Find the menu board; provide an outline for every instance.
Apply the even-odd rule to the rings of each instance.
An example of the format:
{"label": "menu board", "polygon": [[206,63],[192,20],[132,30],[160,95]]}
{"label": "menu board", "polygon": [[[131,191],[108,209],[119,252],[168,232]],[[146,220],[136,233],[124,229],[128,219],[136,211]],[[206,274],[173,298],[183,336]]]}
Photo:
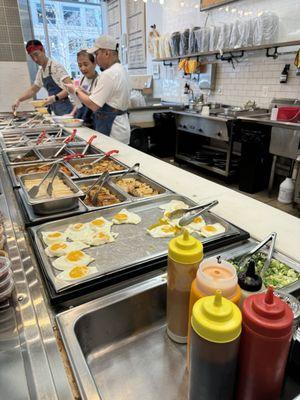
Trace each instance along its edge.
{"label": "menu board", "polygon": [[200,0],[200,10],[205,10],[216,7],[236,1],[237,0]]}
{"label": "menu board", "polygon": [[128,43],[128,68],[131,69],[143,68],[146,67],[146,48],[145,25],[145,2],[136,2],[128,1],[126,6],[127,8],[127,21]]}
{"label": "menu board", "polygon": [[107,3],[107,18],[108,34],[113,37],[119,42],[120,42],[121,32],[121,19],[120,4],[120,0],[108,0]]}

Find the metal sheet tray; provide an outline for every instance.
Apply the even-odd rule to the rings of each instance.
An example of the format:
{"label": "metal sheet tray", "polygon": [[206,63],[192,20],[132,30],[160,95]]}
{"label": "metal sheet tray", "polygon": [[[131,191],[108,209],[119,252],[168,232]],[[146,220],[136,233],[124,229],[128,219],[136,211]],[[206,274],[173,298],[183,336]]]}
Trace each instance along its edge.
{"label": "metal sheet tray", "polygon": [[[85,145],[78,145],[74,143],[70,143],[70,145],[69,150],[73,152],[74,153],[82,153],[85,147]],[[95,156],[95,154],[99,155],[104,154],[102,151],[95,147],[91,145],[88,149],[86,156]]]}
{"label": "metal sheet tray", "polygon": [[[8,165],[20,165],[42,161],[42,159],[39,153],[33,148],[29,150],[25,150],[23,148],[16,150],[7,150],[3,152],[4,158],[5,163]],[[19,161],[15,161],[16,157],[20,155],[28,155],[36,157],[36,160]]]}
{"label": "metal sheet tray", "polygon": [[[43,231],[65,231],[70,224],[77,223],[84,223],[89,222],[98,217],[102,216],[109,220],[124,207],[122,205],[114,208],[89,213],[75,217],[46,224],[32,228],[34,237],[33,240],[42,263],[48,277],[53,285],[56,292],[59,292],[83,283],[84,282],[142,264],[160,258],[166,258],[168,246],[170,238],[153,238],[145,231],[161,217],[163,212],[159,206],[173,200],[181,200],[191,206],[196,204],[193,201],[182,196],[173,194],[168,196],[146,200],[143,202],[134,202],[125,207],[128,210],[137,213],[141,218],[141,222],[137,225],[128,224],[120,225],[114,225],[112,231],[120,234],[115,242],[96,247],[92,247],[84,251],[96,260],[89,266],[96,266],[98,270],[98,274],[87,278],[78,282],[73,283],[61,281],[56,278],[58,273],[52,265],[50,259],[45,255],[42,234]],[[209,212],[204,214],[205,220],[209,223],[220,222],[226,229],[225,233],[217,235],[213,237],[200,239],[204,245],[211,243],[222,243],[222,239],[238,237],[240,233],[239,229],[217,216]]]}
{"label": "metal sheet tray", "polygon": [[52,158],[62,146],[63,145],[55,145],[51,144],[51,145],[40,147],[37,150],[37,152],[42,160],[47,161],[53,161],[59,158],[61,158],[67,155],[72,154],[73,154],[72,151],[70,151],[68,147],[65,148],[59,155],[59,156],[54,159],[55,158]]}
{"label": "metal sheet tray", "polygon": [[[76,169],[74,165],[78,164],[79,165],[89,164],[101,156],[96,156],[98,157],[90,157],[82,159],[69,160],[67,163],[71,167],[75,174],[79,176],[80,178],[84,178],[85,179],[89,177],[97,177],[101,175],[103,173],[91,174],[83,174],[79,171]],[[123,166],[123,171],[124,171],[128,170],[128,166],[120,161],[113,157],[108,157],[108,159],[113,161],[117,164]],[[114,175],[120,173],[120,171],[113,171],[109,174]]]}
{"label": "metal sheet tray", "polygon": [[117,180],[122,179],[122,175],[117,175],[110,178],[110,180],[115,186],[117,188],[122,192],[128,196],[132,201],[140,201],[144,199],[148,199],[155,198],[162,195],[173,193],[171,190],[161,185],[142,174],[140,173],[134,173],[126,175],[126,178],[134,178],[139,180],[140,182],[145,183],[155,190],[158,191],[158,195],[152,196],[139,197],[135,196],[132,195],[123,190],[119,185],[116,184]]}
{"label": "metal sheet tray", "polygon": [[45,214],[54,214],[58,212],[68,211],[77,208],[79,203],[79,197],[83,197],[84,193],[76,186],[76,184],[63,173],[59,171],[56,176],[61,179],[68,188],[71,189],[72,193],[64,197],[59,197],[57,198],[48,196],[40,198],[35,198],[31,197],[28,191],[25,186],[25,181],[32,179],[42,179],[46,175],[43,173],[36,173],[24,175],[20,177],[21,190],[22,189],[25,195],[26,202],[33,207],[35,213],[44,215]]}
{"label": "metal sheet tray", "polygon": [[[121,191],[116,187],[108,182],[103,186],[107,189],[119,199],[121,203],[113,204],[112,205],[96,207],[88,205],[84,203],[84,200],[81,200],[82,202],[89,211],[93,211],[117,206],[124,205],[124,206],[131,202],[131,201],[127,195]],[[82,190],[85,192],[83,189],[84,185],[89,187],[97,180],[95,179],[87,179],[85,180],[75,180],[76,185]]]}
{"label": "metal sheet tray", "polygon": [[[158,400],[188,400],[188,372],[186,368],[186,345],[174,343],[166,334],[166,310],[167,284],[165,275],[160,275],[97,299],[70,309],[57,315],[56,319],[80,393],[80,397],[84,400]],[[300,385],[286,377],[280,400],[295,400],[300,390]]]}
{"label": "metal sheet tray", "polygon": [[74,209],[70,211],[63,212],[50,215],[39,215],[34,212],[33,207],[29,205],[26,201],[24,193],[21,189],[15,189],[14,193],[17,199],[18,204],[20,205],[23,216],[24,223],[26,227],[40,224],[76,215],[85,213],[88,210],[80,200],[79,202],[78,208]]}
{"label": "metal sheet tray", "polygon": [[[19,178],[21,175],[17,176],[16,171],[21,168],[29,167],[33,167],[42,166],[49,163],[45,162],[40,162],[38,163],[29,163],[18,166],[10,166],[6,167],[8,168],[9,175],[11,179],[13,187],[20,187],[20,183]],[[74,174],[73,170],[69,169],[71,168],[63,162],[61,164],[67,168],[71,175],[69,176],[71,179],[75,178],[79,178]],[[24,174],[22,175],[26,175],[28,174]]]}

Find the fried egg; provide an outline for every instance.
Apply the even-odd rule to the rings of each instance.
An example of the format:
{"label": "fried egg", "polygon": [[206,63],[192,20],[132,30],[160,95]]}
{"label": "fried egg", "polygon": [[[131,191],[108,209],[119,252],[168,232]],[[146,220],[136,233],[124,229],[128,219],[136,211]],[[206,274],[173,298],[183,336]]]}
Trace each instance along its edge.
{"label": "fried egg", "polygon": [[113,223],[109,221],[102,217],[99,217],[99,218],[92,220],[89,224],[90,228],[94,231],[102,231],[109,232]]}
{"label": "fried egg", "polygon": [[121,211],[113,216],[112,222],[115,224],[137,224],[141,222],[141,220],[140,216],[132,212],[127,211],[126,209],[122,209]]}
{"label": "fried egg", "polygon": [[74,267],[65,270],[58,274],[56,278],[66,281],[72,281],[81,279],[86,277],[87,276],[98,272],[97,268],[95,267],[89,267],[85,265],[79,265]]}
{"label": "fried egg", "polygon": [[68,238],[73,241],[81,241],[85,242],[93,232],[89,226],[88,224],[81,223],[77,223],[75,224],[69,225],[66,231],[65,232]]}
{"label": "fried egg", "polygon": [[174,237],[176,233],[177,233],[181,230],[178,227],[165,224],[167,225],[163,225],[157,226],[149,230],[149,228],[147,231],[151,236],[155,238],[168,237]]}
{"label": "fried egg", "polygon": [[60,270],[64,270],[71,267],[81,265],[87,265],[93,261],[94,261],[94,258],[93,258],[87,254],[80,250],[76,250],[69,252],[65,255],[60,257],[53,261],[53,265],[56,269]]}
{"label": "fried egg", "polygon": [[195,231],[200,231],[202,227],[204,227],[206,224],[204,219],[201,216],[195,217],[191,223],[184,227],[187,228],[188,230]]}
{"label": "fried egg", "polygon": [[79,241],[75,242],[57,242],[52,244],[45,249],[45,252],[47,256],[52,257],[59,257],[64,255],[71,251],[78,250],[82,250],[89,247],[90,246],[86,244]]}
{"label": "fried egg", "polygon": [[119,235],[116,233],[112,233],[105,231],[98,231],[91,236],[88,241],[88,244],[95,246],[104,245],[102,244],[110,243],[115,241],[115,238]]}
{"label": "fried egg", "polygon": [[169,218],[170,215],[173,211],[181,209],[186,209],[190,207],[185,203],[182,201],[177,200],[173,200],[168,203],[161,205],[160,208],[164,210],[164,214],[163,214],[165,218]]}
{"label": "fried egg", "polygon": [[66,240],[66,234],[63,232],[55,231],[51,231],[53,232],[42,232],[42,234],[43,240],[45,244],[50,245],[54,243],[58,243],[65,242]]}
{"label": "fried egg", "polygon": [[216,224],[206,225],[201,228],[201,233],[204,237],[208,237],[225,232],[225,227],[219,223],[214,223]]}

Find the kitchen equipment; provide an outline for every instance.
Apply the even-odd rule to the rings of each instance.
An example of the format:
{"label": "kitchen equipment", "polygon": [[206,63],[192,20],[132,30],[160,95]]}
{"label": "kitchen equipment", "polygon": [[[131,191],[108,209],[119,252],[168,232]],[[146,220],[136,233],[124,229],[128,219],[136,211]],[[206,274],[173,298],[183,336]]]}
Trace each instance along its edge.
{"label": "kitchen equipment", "polygon": [[130,174],[135,173],[137,173],[138,175],[140,167],[140,163],[135,163],[133,166],[128,169],[128,171],[124,171],[124,173],[122,173],[121,178],[124,179]]}
{"label": "kitchen equipment", "polygon": [[7,150],[3,151],[4,161],[5,159],[6,164],[11,165],[18,165],[31,162],[34,161],[41,161],[42,158],[40,156],[35,149],[29,148],[25,149],[21,149]]}
{"label": "kitchen equipment", "polygon": [[63,144],[59,150],[57,151],[53,157],[54,158],[58,157],[59,154],[65,149],[68,144],[69,143],[73,141],[75,137],[77,132],[76,129],[74,129],[71,135],[65,139],[64,138]]}
{"label": "kitchen equipment", "polygon": [[[35,213],[44,215],[47,214],[53,214],[65,211],[71,210],[78,207],[80,197],[84,197],[84,193],[77,187],[75,183],[71,180],[63,173],[60,171],[56,174],[63,182],[67,186],[69,187],[72,193],[64,197],[55,198],[53,197],[36,199],[30,195],[25,186],[26,180],[38,179],[42,179],[44,176],[44,174],[35,173],[35,174],[22,175],[20,178],[20,183],[25,195],[26,200],[28,204],[32,206]],[[53,168],[56,166],[54,164]]]}
{"label": "kitchen equipment", "polygon": [[237,400],[250,400],[279,399],[282,387],[287,359],[292,336],[293,318],[293,313],[290,307],[280,299],[273,294],[273,288],[269,287],[266,293],[257,294],[250,296],[244,301],[242,311],[243,319],[238,371],[237,392]]}
{"label": "kitchen equipment", "polygon": [[97,138],[97,135],[92,135],[88,140],[86,145],[82,152],[82,155],[86,155],[87,152],[93,141],[93,140]]}
{"label": "kitchen equipment", "polygon": [[[194,208],[192,209],[197,210],[197,212],[187,215],[186,215],[181,218],[180,219],[178,223],[181,227],[185,226],[191,223],[194,219],[198,217],[206,211],[210,210],[212,208],[218,204],[218,201],[216,200],[201,206],[200,211],[199,208]],[[191,211],[191,209],[188,210]]]}
{"label": "kitchen equipment", "polygon": [[189,322],[188,317],[189,300],[191,285],[196,273],[199,263],[203,257],[203,247],[202,243],[190,235],[188,231],[184,230],[183,235],[173,239],[169,242],[168,260],[167,275],[168,279],[167,284],[167,332],[169,337],[174,341],[178,343],[187,343],[188,327]]}
{"label": "kitchen equipment", "polygon": [[53,165],[45,175],[38,185],[36,185],[30,188],[30,189],[28,192],[28,196],[32,198],[34,198],[36,197],[38,193],[40,188],[42,185],[46,180],[56,169],[56,165]]}
{"label": "kitchen equipment", "polygon": [[[141,218],[141,222],[137,225],[126,224],[113,226],[113,232],[120,233],[115,242],[106,244],[100,248],[92,247],[84,251],[95,259],[95,265],[98,271],[97,279],[102,285],[134,271],[144,268],[156,268],[166,264],[166,260],[169,238],[154,238],[145,231],[162,217],[162,210],[158,207],[168,203],[172,200],[184,201],[189,206],[196,205],[192,200],[176,194],[169,194],[155,198],[149,198],[139,202],[132,202],[126,206],[126,210],[138,214]],[[80,296],[84,288],[88,286],[87,281],[92,278],[86,277],[82,281],[66,282],[56,279],[57,272],[53,267],[50,260],[45,254],[41,231],[65,231],[70,224],[81,223],[87,223],[101,216],[110,221],[113,216],[122,210],[124,206],[120,205],[61,220],[31,228],[32,242],[42,270],[45,277],[45,282],[51,302],[61,302],[68,298]],[[203,216],[208,223],[221,223],[225,228],[225,233],[213,237],[201,238],[205,251],[242,240],[248,237],[247,233],[232,225],[214,214],[208,212]],[[74,289],[78,285],[78,292]],[[91,287],[85,290],[91,291]]]}
{"label": "kitchen equipment", "polygon": [[85,165],[81,167],[82,169],[89,170],[93,169],[93,166],[104,159],[111,156],[113,154],[117,154],[120,152],[117,150],[112,150],[108,152],[107,152],[103,155],[102,155],[94,160],[88,164]]}
{"label": "kitchen equipment", "polygon": [[221,398],[229,400],[233,398],[234,394],[234,390],[235,376],[238,358],[238,352],[240,339],[242,318],[240,310],[235,304],[223,297],[221,290],[216,290],[215,295],[204,297],[197,301],[193,307],[191,322],[190,352],[189,377],[189,400],[208,399],[217,400]]}

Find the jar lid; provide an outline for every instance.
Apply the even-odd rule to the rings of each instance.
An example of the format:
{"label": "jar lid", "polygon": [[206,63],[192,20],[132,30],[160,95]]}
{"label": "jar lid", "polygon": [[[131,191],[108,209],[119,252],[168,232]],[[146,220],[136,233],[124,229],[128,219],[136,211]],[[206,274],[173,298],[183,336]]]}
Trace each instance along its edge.
{"label": "jar lid", "polygon": [[244,300],[242,312],[243,312],[243,322],[250,328],[257,333],[265,336],[274,337],[274,338],[284,336],[289,333],[292,329],[294,315],[290,307],[278,297],[274,295],[272,287],[268,287],[266,293],[259,293],[251,295]]}
{"label": "jar lid", "polygon": [[168,254],[171,259],[176,262],[183,264],[192,264],[197,263],[201,261],[203,257],[203,246],[201,242],[189,234],[189,233],[185,228],[183,234],[177,237],[172,239],[169,244],[169,250]]}
{"label": "jar lid", "polygon": [[195,332],[201,337],[211,342],[218,343],[225,343],[230,342],[238,338],[241,332],[242,315],[239,309],[235,304],[223,297],[221,290],[217,290],[214,295],[201,298],[194,304],[192,312],[191,324]]}
{"label": "jar lid", "polygon": [[242,289],[251,292],[258,292],[262,287],[262,279],[255,271],[255,263],[254,261],[250,259],[246,268],[246,270],[238,274],[238,283],[241,288]]}

